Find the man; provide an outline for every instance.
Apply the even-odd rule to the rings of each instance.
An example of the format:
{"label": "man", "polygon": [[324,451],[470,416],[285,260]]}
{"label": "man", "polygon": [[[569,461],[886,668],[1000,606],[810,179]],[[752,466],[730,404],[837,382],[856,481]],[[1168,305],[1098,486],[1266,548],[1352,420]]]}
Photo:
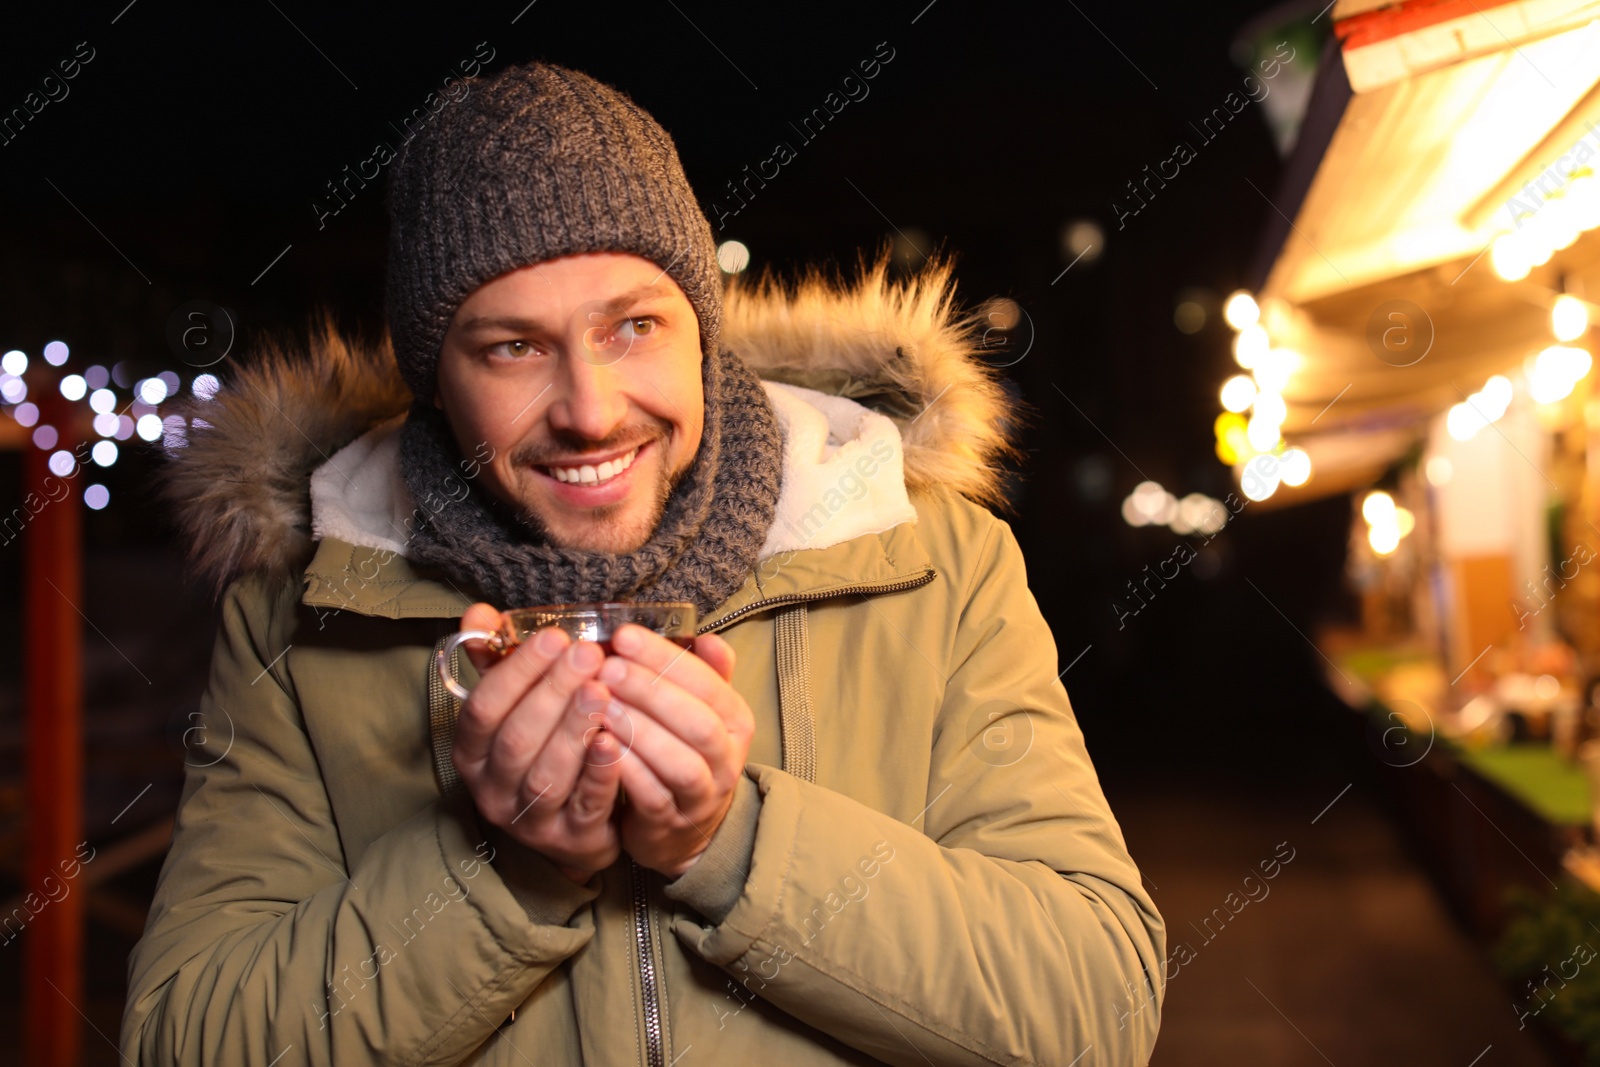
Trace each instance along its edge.
{"label": "man", "polygon": [[[400,387],[374,355],[324,330],[304,356],[271,349],[204,404],[170,482],[197,564],[226,590],[204,720],[147,930],[132,957],[121,1048],[131,1063],[724,1064],[1144,1064],[1155,1040],[1163,985],[1164,930],[1097,784],[1013,533],[987,510],[1006,443],[1004,397],[953,311],[947,267],[895,284],[881,262],[851,289],[813,277],[791,292],[771,283],[724,299],[711,237],[666,132],[617,91],[561,67],[528,65],[480,82],[408,145],[392,176],[388,317]],[[494,626],[503,608],[601,599],[690,601],[700,616],[692,654],[637,626],[619,630],[611,652],[548,631],[502,658],[469,644],[471,696],[458,707],[433,674],[434,652],[452,632]]]}

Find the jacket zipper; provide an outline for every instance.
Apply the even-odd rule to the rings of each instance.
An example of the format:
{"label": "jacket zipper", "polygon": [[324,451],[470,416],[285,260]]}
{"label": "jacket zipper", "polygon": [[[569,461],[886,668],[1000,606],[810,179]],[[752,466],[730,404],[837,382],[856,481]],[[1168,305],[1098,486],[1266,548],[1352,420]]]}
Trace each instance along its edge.
{"label": "jacket zipper", "polygon": [[643,873],[638,863],[630,859],[630,878],[632,885],[634,931],[639,958],[647,1047],[647,1067],[665,1067],[664,1037],[656,969],[651,947],[648,890]]}
{"label": "jacket zipper", "polygon": [[[637,862],[630,859],[634,934],[638,953],[646,1034],[646,1067],[665,1067],[664,1031],[656,967],[651,945],[648,888],[643,872]],[[712,626],[720,627],[750,613],[774,606],[859,593],[899,591],[924,585],[936,578],[936,572],[931,568],[916,577],[885,584],[851,586],[819,593],[787,594],[750,604],[699,630],[701,634],[709,631]]]}
{"label": "jacket zipper", "polygon": [[924,573],[911,578],[878,585],[868,584],[843,587],[818,593],[792,593],[754,602],[700,628],[697,632],[703,634],[722,627],[735,620],[753,612],[775,606],[809,601],[822,600],[844,595],[900,591],[925,585],[936,577],[936,570],[930,567]]}

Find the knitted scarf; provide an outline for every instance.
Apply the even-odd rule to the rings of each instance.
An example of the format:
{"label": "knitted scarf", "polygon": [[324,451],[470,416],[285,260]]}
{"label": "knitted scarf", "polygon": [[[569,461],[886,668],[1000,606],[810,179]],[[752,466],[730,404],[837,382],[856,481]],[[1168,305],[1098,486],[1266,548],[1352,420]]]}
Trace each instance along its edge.
{"label": "knitted scarf", "polygon": [[478,484],[461,478],[461,455],[444,413],[427,402],[414,402],[401,433],[401,473],[415,501],[438,500],[446,487],[467,484],[471,488],[437,507],[418,506],[406,553],[413,561],[437,566],[454,579],[470,584],[502,609],[546,604],[611,600],[688,601],[705,617],[744,583],[754,566],[775,513],[781,478],[781,436],[776,417],[757,376],[732,352],[702,359],[705,412],[703,436],[694,461],[674,488],[652,537],[632,554],[590,552],[551,545]]}

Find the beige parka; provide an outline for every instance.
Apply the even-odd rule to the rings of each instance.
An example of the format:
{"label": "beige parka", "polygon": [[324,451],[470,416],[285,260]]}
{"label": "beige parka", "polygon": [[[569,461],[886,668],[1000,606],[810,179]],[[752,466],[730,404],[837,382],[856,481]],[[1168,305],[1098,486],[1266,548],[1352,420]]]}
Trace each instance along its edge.
{"label": "beige parka", "polygon": [[[994,460],[1006,451],[1004,395],[978,358],[973,322],[953,315],[948,267],[896,284],[881,266],[849,289],[822,281],[730,293],[725,341],[768,381],[790,383],[785,411],[808,399],[828,411],[826,455],[799,456],[797,421],[785,422],[785,524],[747,583],[700,623],[736,648],[735,686],[755,711],[756,734],[732,812],[698,863],[672,883],[623,859],[584,886],[573,885],[535,853],[483,829],[448,763],[453,700],[430,680],[433,651],[477,596],[332,519],[307,499],[312,469],[356,483],[381,460],[369,430],[405,407],[381,346],[365,350],[325,331],[302,353],[271,347],[223,388],[177,458],[171,487],[200,568],[226,586],[210,679],[201,707],[207,739],[190,754],[175,834],[144,935],[131,956],[121,1051],[134,1064],[601,1064],[1146,1064],[1155,1041],[1163,986],[1164,928],[1103,796],[1061,680],[1056,645],[1031,592],[1016,537],[980,501],[994,501]],[[838,460],[862,473],[845,406],[822,395],[856,399],[900,453],[855,482],[830,477]]]}

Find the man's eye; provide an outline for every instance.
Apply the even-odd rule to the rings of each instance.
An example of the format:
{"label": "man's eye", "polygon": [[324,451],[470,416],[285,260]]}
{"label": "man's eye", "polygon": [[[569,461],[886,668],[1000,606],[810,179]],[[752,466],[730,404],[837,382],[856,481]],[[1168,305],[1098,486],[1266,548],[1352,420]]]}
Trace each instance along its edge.
{"label": "man's eye", "polygon": [[648,335],[653,332],[657,324],[654,318],[646,316],[633,318],[624,321],[619,329],[619,334],[625,338],[637,339]]}
{"label": "man's eye", "polygon": [[513,358],[523,358],[535,354],[538,350],[528,342],[520,340],[512,340],[493,345],[488,349],[488,353],[504,355]]}

